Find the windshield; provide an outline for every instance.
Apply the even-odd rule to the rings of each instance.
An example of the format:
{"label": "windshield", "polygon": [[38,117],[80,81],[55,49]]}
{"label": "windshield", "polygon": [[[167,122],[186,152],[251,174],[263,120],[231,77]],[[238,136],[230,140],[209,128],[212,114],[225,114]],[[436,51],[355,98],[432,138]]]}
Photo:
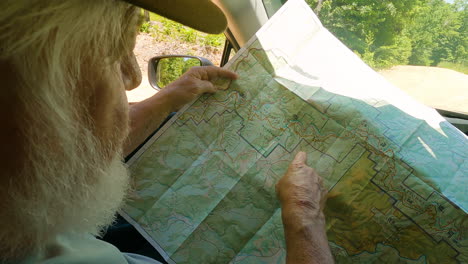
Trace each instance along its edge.
{"label": "windshield", "polygon": [[[433,108],[468,114],[468,0],[426,0],[412,1],[390,0],[379,1],[333,0],[305,0],[317,15],[325,27],[372,68],[380,73],[390,82],[421,102]],[[285,0],[262,0],[269,18],[284,4]]]}

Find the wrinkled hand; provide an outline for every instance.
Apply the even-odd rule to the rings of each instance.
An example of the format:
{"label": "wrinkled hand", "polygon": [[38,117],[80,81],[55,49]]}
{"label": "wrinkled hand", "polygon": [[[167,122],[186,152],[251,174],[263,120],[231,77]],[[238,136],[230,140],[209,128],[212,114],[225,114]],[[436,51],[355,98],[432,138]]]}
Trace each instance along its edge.
{"label": "wrinkled hand", "polygon": [[237,74],[231,71],[219,67],[211,66],[200,66],[198,67],[192,67],[178,79],[164,88],[161,92],[167,93],[170,99],[170,103],[174,111],[180,110],[185,104],[189,103],[203,93],[213,93],[221,89],[216,83],[223,79],[233,80],[238,78]]}
{"label": "wrinkled hand", "polygon": [[283,209],[283,218],[294,217],[298,217],[297,213],[301,217],[324,219],[323,211],[325,204],[327,192],[323,185],[323,179],[311,168],[306,165],[307,155],[305,152],[299,152],[295,157],[284,176],[279,180],[276,186],[276,191]]}

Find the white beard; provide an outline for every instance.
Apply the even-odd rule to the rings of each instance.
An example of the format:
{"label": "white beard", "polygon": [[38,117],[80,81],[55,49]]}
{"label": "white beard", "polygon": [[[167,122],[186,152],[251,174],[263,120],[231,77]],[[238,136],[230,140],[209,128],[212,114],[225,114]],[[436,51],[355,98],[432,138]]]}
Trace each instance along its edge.
{"label": "white beard", "polygon": [[[3,256],[22,257],[16,252],[29,253],[42,250],[47,242],[52,240],[58,235],[66,233],[90,233],[96,235],[105,227],[113,222],[115,214],[121,205],[129,185],[129,174],[122,160],[122,156],[119,149],[126,134],[122,129],[115,129],[116,133],[106,140],[99,139],[88,129],[82,125],[74,133],[69,131],[64,133],[73,133],[69,140],[63,141],[37,142],[29,152],[29,161],[20,174],[12,178],[11,184],[1,196],[0,224],[1,228],[0,243],[10,243],[17,247],[10,247],[8,251],[1,251]],[[54,150],[54,142],[60,142],[64,151],[58,152]]]}
{"label": "white beard", "polygon": [[115,214],[121,205],[129,185],[129,178],[127,169],[121,160],[120,155],[117,155],[111,162],[108,168],[100,171],[96,171],[95,179],[98,180],[94,183],[89,185],[86,192],[84,192],[80,200],[76,200],[72,208],[67,208],[69,220],[65,222],[70,223],[70,231],[83,232],[88,232],[94,234],[98,234],[101,229],[109,225],[113,222]]}

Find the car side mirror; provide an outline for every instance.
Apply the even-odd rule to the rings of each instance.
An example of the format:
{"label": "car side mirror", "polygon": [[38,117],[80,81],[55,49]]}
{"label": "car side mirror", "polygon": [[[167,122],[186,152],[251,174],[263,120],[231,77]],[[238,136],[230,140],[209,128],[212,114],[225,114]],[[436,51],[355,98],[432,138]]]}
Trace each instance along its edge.
{"label": "car side mirror", "polygon": [[192,67],[195,66],[212,66],[213,64],[207,59],[200,57],[184,55],[168,55],[166,56],[159,56],[151,58],[148,63],[148,76],[150,84],[154,89],[159,90],[163,88],[177,79]]}

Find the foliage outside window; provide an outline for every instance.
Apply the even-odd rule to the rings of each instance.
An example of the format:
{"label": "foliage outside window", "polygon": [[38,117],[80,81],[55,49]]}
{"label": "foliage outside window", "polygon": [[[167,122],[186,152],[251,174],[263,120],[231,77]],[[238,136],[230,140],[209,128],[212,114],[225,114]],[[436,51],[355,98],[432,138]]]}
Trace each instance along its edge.
{"label": "foliage outside window", "polygon": [[153,13],[149,13],[150,19],[153,22],[147,22],[143,23],[140,27],[140,32],[149,33],[157,41],[170,41],[176,39],[183,42],[192,44],[205,45],[215,47],[222,47],[224,44],[225,38],[223,34],[207,34],[188,27],[176,22]]}
{"label": "foliage outside window", "polygon": [[391,66],[404,64],[431,66],[462,67],[462,71],[467,71],[468,67],[468,0],[455,0],[447,2],[443,0],[413,0],[409,1],[395,0],[305,0],[318,16],[326,28],[334,34],[373,68],[387,68]]}

